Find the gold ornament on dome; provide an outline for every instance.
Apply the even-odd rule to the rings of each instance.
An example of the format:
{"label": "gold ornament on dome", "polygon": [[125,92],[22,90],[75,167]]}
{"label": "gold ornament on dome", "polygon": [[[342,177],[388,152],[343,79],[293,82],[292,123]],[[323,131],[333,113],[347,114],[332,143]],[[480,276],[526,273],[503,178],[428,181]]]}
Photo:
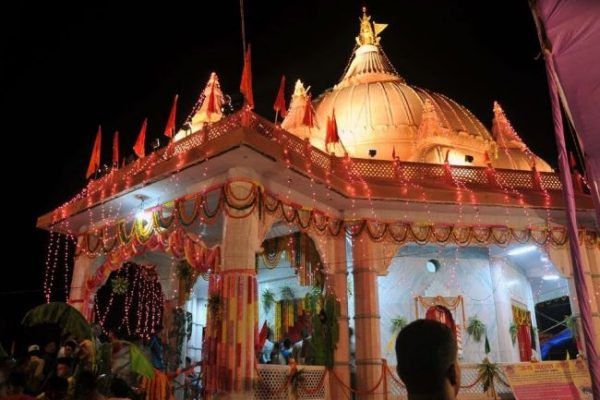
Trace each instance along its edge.
{"label": "gold ornament on dome", "polygon": [[387,24],[380,24],[373,22],[371,25],[371,17],[366,14],[367,9],[364,6],[362,9],[363,14],[360,20],[360,31],[359,36],[356,37],[356,41],[359,46],[364,45],[378,45],[380,41],[379,35],[387,26]]}

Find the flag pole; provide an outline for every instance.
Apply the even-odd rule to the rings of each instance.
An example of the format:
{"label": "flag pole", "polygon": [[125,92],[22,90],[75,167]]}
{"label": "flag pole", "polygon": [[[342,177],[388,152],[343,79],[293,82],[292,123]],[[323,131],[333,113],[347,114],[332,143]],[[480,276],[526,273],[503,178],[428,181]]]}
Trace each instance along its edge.
{"label": "flag pole", "polygon": [[275,110],[275,119],[274,123],[277,124],[279,110],[277,110],[279,109]]}
{"label": "flag pole", "polygon": [[241,26],[241,32],[243,49],[243,59],[245,59],[246,47],[245,26],[245,22],[244,7],[243,0],[240,0],[240,6]]}

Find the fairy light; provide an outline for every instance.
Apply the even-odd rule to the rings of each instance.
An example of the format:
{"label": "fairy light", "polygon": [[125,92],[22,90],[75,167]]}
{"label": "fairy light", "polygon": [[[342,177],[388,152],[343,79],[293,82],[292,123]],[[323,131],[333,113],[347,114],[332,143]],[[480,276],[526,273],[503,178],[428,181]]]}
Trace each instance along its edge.
{"label": "fairy light", "polygon": [[56,274],[58,263],[58,255],[59,249],[61,245],[62,234],[57,234],[56,244],[54,247],[52,257],[52,265],[50,269],[49,276],[49,282],[47,288],[47,292],[46,296],[47,302],[50,302],[52,293],[52,289],[54,285],[55,274]]}
{"label": "fairy light", "polygon": [[44,296],[45,294],[46,303],[50,303],[52,287],[51,286],[51,280],[50,276],[53,274],[52,267],[53,263],[52,258],[52,254],[54,254],[55,236],[58,234],[51,230],[50,233],[49,243],[48,243],[46,259],[45,264],[45,270],[43,288]]}
{"label": "fairy light", "polygon": [[67,302],[69,299],[69,272],[70,268],[69,267],[70,243],[74,238],[70,235],[66,235],[65,243],[64,258],[64,273],[65,301]]}

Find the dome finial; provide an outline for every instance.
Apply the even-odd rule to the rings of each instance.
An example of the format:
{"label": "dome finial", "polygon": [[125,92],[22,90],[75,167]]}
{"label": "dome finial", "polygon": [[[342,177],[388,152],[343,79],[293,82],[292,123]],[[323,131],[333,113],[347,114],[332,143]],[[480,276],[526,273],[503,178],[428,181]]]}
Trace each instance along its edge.
{"label": "dome finial", "polygon": [[359,36],[356,37],[356,40],[359,46],[364,45],[378,45],[380,40],[379,35],[387,26],[387,24],[378,24],[374,22],[371,25],[371,16],[367,15],[367,7],[363,5],[362,10],[363,16],[359,18],[360,24],[360,29]]}

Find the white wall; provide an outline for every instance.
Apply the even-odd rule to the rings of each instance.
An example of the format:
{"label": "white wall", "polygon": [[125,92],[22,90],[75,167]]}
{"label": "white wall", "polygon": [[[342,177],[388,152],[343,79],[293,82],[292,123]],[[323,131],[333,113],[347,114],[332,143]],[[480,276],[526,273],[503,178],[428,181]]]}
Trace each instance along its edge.
{"label": "white wall", "polygon": [[[402,248],[394,258],[386,276],[379,278],[379,295],[381,322],[382,355],[387,358],[390,364],[397,364],[393,345],[395,339],[391,331],[391,319],[401,315],[410,322],[416,319],[415,296],[432,297],[436,296],[453,297],[460,295],[464,296],[465,316],[466,321],[471,316],[476,315],[486,324],[488,336],[492,350],[491,357],[498,360],[498,343],[492,282],[490,272],[487,248],[448,248],[429,246],[410,245]],[[453,313],[456,323],[461,325],[462,335],[463,358],[464,362],[480,362],[485,355],[483,339],[479,344],[469,338],[462,320],[462,311],[460,307]],[[440,269],[434,273],[427,272],[425,265],[428,259],[437,259],[440,263]],[[424,309],[420,306],[420,318],[424,318]]]}

